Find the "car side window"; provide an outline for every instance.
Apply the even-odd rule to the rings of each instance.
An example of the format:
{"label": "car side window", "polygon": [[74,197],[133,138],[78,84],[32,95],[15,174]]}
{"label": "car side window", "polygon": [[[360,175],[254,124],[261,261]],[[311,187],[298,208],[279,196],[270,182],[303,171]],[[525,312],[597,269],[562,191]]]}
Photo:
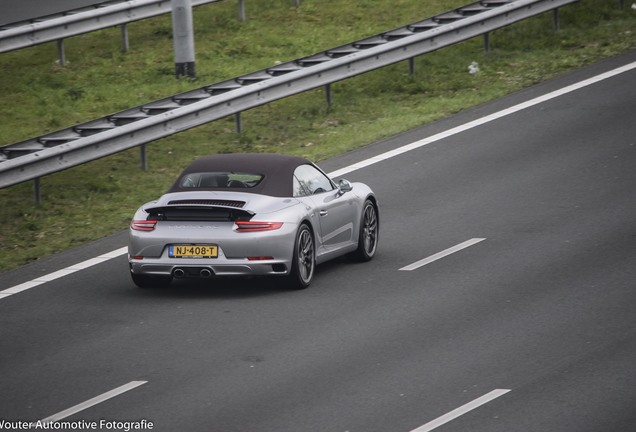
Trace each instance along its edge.
{"label": "car side window", "polygon": [[302,185],[296,176],[294,174],[293,179],[293,197],[298,197],[307,196],[311,194],[302,186]]}
{"label": "car side window", "polygon": [[294,172],[293,186],[294,196],[305,196],[330,191],[334,189],[334,186],[330,179],[317,169],[310,165],[300,165]]}

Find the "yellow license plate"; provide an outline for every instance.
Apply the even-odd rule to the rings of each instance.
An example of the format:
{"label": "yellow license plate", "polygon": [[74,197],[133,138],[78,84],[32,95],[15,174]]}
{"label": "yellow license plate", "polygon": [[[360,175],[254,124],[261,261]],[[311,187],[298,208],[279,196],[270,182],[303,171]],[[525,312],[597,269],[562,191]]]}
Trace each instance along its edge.
{"label": "yellow license plate", "polygon": [[218,247],[215,245],[173,245],[169,247],[169,256],[172,258],[217,258],[218,254]]}

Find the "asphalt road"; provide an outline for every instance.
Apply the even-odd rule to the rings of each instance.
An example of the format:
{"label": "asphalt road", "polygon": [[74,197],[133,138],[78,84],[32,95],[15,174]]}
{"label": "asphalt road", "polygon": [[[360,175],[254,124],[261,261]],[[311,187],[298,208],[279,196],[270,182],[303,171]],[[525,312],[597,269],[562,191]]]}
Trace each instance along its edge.
{"label": "asphalt road", "polygon": [[[130,382],[143,381],[141,385],[67,417],[65,421],[152,421],[155,431],[253,432],[417,432],[488,431],[630,432],[636,430],[636,86],[636,69],[623,73],[346,174],[345,178],[370,183],[380,199],[382,223],[379,253],[372,263],[356,264],[340,261],[319,266],[315,283],[306,291],[288,292],[272,281],[223,281],[193,285],[179,283],[169,289],[139,290],[129,279],[124,255],[0,300],[0,419],[33,421],[47,418]],[[635,51],[321,164],[330,172],[513,106],[636,60]],[[0,275],[0,288],[4,289],[124,246],[124,233]],[[399,269],[472,239],[486,239],[411,271]]]}

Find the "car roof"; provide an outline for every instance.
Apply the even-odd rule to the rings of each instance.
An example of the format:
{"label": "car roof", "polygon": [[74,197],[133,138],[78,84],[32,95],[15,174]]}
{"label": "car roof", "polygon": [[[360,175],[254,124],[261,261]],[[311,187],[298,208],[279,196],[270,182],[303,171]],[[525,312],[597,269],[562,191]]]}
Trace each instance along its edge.
{"label": "car roof", "polygon": [[181,179],[186,175],[191,173],[212,172],[236,172],[260,174],[264,177],[261,182],[248,190],[244,189],[222,188],[205,188],[205,190],[215,190],[247,192],[280,197],[291,197],[293,193],[293,172],[300,165],[315,165],[305,158],[287,155],[264,153],[248,153],[246,154],[221,154],[205,156],[194,161],[183,171],[170,189],[169,193],[187,191],[192,191],[192,188],[181,188]]}

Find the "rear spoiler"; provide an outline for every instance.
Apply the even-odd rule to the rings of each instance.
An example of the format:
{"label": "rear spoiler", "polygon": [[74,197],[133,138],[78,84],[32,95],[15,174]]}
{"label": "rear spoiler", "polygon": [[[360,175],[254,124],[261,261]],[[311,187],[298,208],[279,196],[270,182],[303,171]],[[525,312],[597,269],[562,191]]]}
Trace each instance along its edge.
{"label": "rear spoiler", "polygon": [[218,205],[179,204],[175,205],[168,205],[144,208],[144,210],[149,214],[148,219],[156,220],[177,221],[235,221],[239,220],[244,221],[249,220],[253,217],[255,213],[251,211],[238,208],[234,206]]}

